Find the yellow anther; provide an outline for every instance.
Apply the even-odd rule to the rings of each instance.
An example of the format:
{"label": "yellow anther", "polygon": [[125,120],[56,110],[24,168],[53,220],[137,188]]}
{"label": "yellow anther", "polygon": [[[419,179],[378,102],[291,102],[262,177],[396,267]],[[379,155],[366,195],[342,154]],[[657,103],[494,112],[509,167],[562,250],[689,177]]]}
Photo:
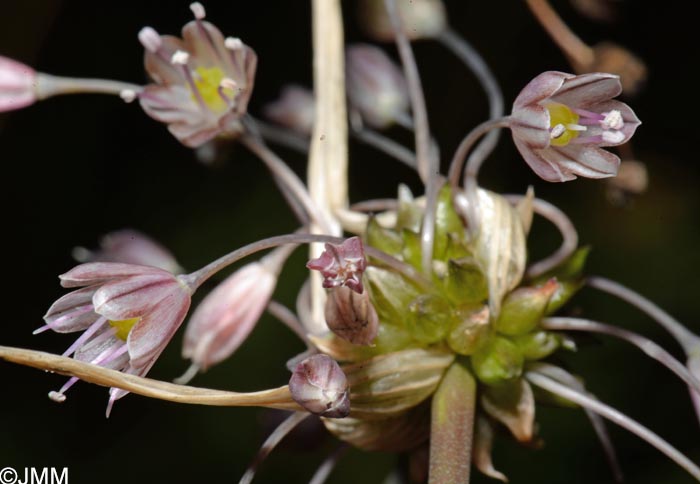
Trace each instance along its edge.
{"label": "yellow anther", "polygon": [[130,318],[132,319],[120,320],[112,321],[111,319],[108,324],[116,330],[115,335],[122,340],[126,341],[129,333],[133,327],[141,318]]}

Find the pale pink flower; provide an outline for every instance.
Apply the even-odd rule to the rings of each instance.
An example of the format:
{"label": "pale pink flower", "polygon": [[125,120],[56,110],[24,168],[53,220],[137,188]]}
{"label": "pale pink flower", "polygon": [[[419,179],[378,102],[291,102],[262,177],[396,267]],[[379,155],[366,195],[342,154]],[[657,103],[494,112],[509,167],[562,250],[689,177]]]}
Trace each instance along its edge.
{"label": "pale pink flower", "polygon": [[239,133],[242,129],[240,119],[246,112],[253,86],[257,60],[255,52],[236,38],[225,38],[215,26],[204,20],[204,9],[198,2],[191,5],[196,18],[182,28],[182,39],[172,36],[161,36],[149,26],[139,32],[139,39],[145,48],[145,68],[155,83],[147,86],[138,96],[141,104],[147,114],[159,121],[166,123],[170,132],[186,146],[197,147],[222,133],[229,135]]}
{"label": "pale pink flower", "polygon": [[0,56],[0,112],[8,111],[22,108],[32,104],[36,101],[36,72],[30,67],[8,58]]}
{"label": "pale pink flower", "polygon": [[99,249],[94,251],[81,247],[76,247],[73,251],[73,257],[79,262],[116,262],[157,267],[172,273],[181,273],[182,269],[173,256],[167,249],[153,239],[138,231],[130,229],[123,229],[103,235],[99,243]]}
{"label": "pale pink flower", "polygon": [[560,72],[550,71],[539,75],[524,88],[515,100],[509,126],[512,131],[515,144],[527,163],[543,179],[554,182],[568,181],[580,176],[591,178],[603,178],[613,176],[617,173],[620,162],[619,157],[601,148],[623,144],[630,139],[640,122],[629,106],[612,98],[620,94],[622,89],[618,76],[602,73],[585,74],[578,76]]}
{"label": "pale pink flower", "polygon": [[351,237],[339,245],[327,243],[324,251],[318,258],[310,260],[306,265],[308,269],[320,271],[324,278],[322,283],[324,288],[332,288],[344,285],[358,293],[363,293],[362,275],[367,265],[362,242],[359,237]]}
{"label": "pale pink flower", "polygon": [[[69,288],[80,288],[58,299],[49,309],[44,318],[46,325],[34,333],[50,329],[61,333],[84,331],[80,336],[63,354],[79,360],[143,377],[151,368],[184,319],[190,305],[191,289],[177,277],[159,268],[118,263],[95,262],[80,265],[60,276],[61,286]],[[64,392],[79,379],[73,376],[59,391],[48,394],[52,399],[59,402],[65,400]],[[111,388],[107,416],[114,402],[129,392],[117,388]]]}
{"label": "pale pink flower", "polygon": [[330,418],[342,418],[347,416],[350,411],[349,386],[346,376],[336,361],[324,354],[317,354],[309,357],[300,362],[296,367],[289,382],[289,389],[293,399],[311,413]]}
{"label": "pale pink flower", "polygon": [[[187,326],[184,339],[183,357],[192,360],[195,371],[205,369],[229,357],[243,343],[253,329],[269,302],[276,285],[277,273],[263,262],[253,262],[236,271],[214,289],[195,310]],[[191,371],[185,375],[194,376]]]}
{"label": "pale pink flower", "polygon": [[407,116],[410,103],[407,84],[400,67],[393,62],[381,49],[367,44],[357,44],[349,46],[346,50],[346,68],[347,94],[350,105],[358,111],[366,123],[377,128],[383,128],[393,124],[396,120]]}
{"label": "pale pink flower", "polygon": [[310,135],[312,131],[314,120],[315,103],[313,93],[308,89],[294,84],[283,87],[279,99],[276,100],[266,105],[263,110],[266,117],[272,121],[283,126],[305,135]]}

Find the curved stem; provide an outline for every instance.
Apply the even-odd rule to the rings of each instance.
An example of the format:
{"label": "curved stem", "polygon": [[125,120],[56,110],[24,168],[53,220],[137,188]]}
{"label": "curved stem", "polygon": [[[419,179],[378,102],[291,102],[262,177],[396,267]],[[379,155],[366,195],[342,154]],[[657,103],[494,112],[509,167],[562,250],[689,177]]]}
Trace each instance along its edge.
{"label": "curved stem", "polygon": [[[489,114],[491,119],[496,119],[502,117],[504,113],[504,101],[501,89],[494,75],[482,57],[472,45],[451,28],[447,28],[439,34],[438,40],[458,57],[474,74],[486,93],[489,103]],[[475,159],[474,164],[480,159],[479,164],[489,156],[497,144],[501,131],[493,131],[488,133],[474,150],[470,157]]]}
{"label": "curved stem", "polygon": [[[485,134],[494,129],[505,127],[509,125],[510,117],[506,117],[485,121],[473,129],[462,141],[458,147],[451,161],[448,173],[448,180],[453,189],[457,188],[459,181],[459,176],[465,161],[466,156],[472,148],[475,143]],[[471,181],[476,186],[476,178],[484,159],[470,159],[466,169],[465,178],[465,182],[467,189]]]}
{"label": "curved stem", "polygon": [[637,347],[648,356],[662,364],[674,373],[690,387],[700,393],[700,381],[691,374],[686,367],[660,346],[649,339],[631,331],[618,327],[589,320],[575,318],[553,317],[543,319],[541,324],[543,328],[551,330],[576,331],[583,331],[603,334],[619,338]]}
{"label": "curved stem", "polygon": [[345,444],[340,444],[332,454],[330,454],[318,468],[309,482],[309,484],[324,484],[338,462],[349,449],[349,445]]}
{"label": "curved stem", "polygon": [[391,198],[393,199],[372,199],[359,202],[352,204],[349,208],[350,210],[364,212],[378,212],[398,209],[398,200]]}
{"label": "curved stem", "polygon": [[259,450],[257,454],[240,480],[238,484],[250,484],[254,477],[258,467],[284,438],[299,424],[311,414],[300,412],[295,412],[290,415],[279,425],[275,429],[267,438]]}
{"label": "curved stem", "polygon": [[[624,476],[614,447],[604,421],[601,416],[585,407],[583,409],[593,428],[603,448],[603,450],[616,482],[624,482]],[[588,392],[585,387],[574,375],[559,367],[546,363],[538,362],[533,364],[529,367],[540,373],[587,395],[592,398],[596,398]]]}
{"label": "curved stem", "polygon": [[352,133],[354,137],[366,144],[375,148],[380,151],[401,162],[412,169],[416,169],[417,163],[415,155],[408,149],[402,145],[376,131],[362,127],[353,127]]}
{"label": "curved stem", "polygon": [[700,481],[700,468],[688,458],[662,438],[644,426],[613,408],[585,394],[560,383],[536,371],[527,371],[525,376],[531,383],[545,390],[595,412],[607,419],[631,432],[644,440],[664,454],[699,481]]}
{"label": "curved stem", "polygon": [[248,135],[245,135],[240,138],[240,142],[263,161],[279,182],[283,183],[296,200],[303,206],[310,218],[314,220],[325,232],[332,233],[331,225],[326,216],[313,201],[303,183],[287,164],[258,139]]}
{"label": "curved stem", "polygon": [[681,346],[687,355],[700,347],[700,338],[687,329],[686,327],[657,305],[648,299],[636,292],[616,282],[609,279],[597,276],[591,276],[586,279],[586,284],[591,287],[613,295],[627,302],[640,310],[652,318],[667,330],[676,340]]}
{"label": "curved stem", "polygon": [[289,129],[274,125],[248,115],[247,116],[250,125],[252,125],[252,130],[263,138],[267,140],[293,150],[303,155],[308,155],[309,149],[309,138],[302,135]]}
{"label": "curved stem", "polygon": [[292,398],[287,386],[258,392],[241,393],[178,385],[124,373],[70,358],[32,350],[0,346],[0,359],[19,364],[78,378],[84,381],[108,387],[119,388],[129,392],[148,397],[179,403],[219,406],[253,406],[291,410],[304,410]]}
{"label": "curved stem", "polygon": [[562,50],[577,70],[586,70],[593,63],[594,55],[593,50],[578,37],[564,22],[561,18],[546,0],[526,0],[527,4],[534,15],[553,40]]}
{"label": "curved stem", "polygon": [[139,85],[113,80],[61,77],[40,73],[37,76],[37,82],[35,88],[36,94],[38,99],[45,99],[49,97],[57,95],[95,93],[101,94],[120,95],[125,91],[132,91],[135,95],[142,91],[143,87]]}
{"label": "curved stem", "polygon": [[[562,263],[572,255],[578,246],[578,234],[575,227],[566,214],[554,205],[541,199],[535,198],[533,201],[533,208],[536,213],[550,221],[559,231],[562,237],[562,242],[559,248],[551,255],[531,265],[527,271],[528,278],[535,278],[543,274]],[[505,195],[506,198],[513,203],[517,203],[525,197],[518,195]]]}
{"label": "curved stem", "polygon": [[422,221],[420,237],[421,247],[421,266],[423,273],[429,277],[432,272],[433,250],[434,246],[437,203],[440,181],[438,178],[432,180],[433,186],[427,187],[426,194],[426,201],[425,210]]}
{"label": "curved stem", "polygon": [[308,350],[314,347],[309,339],[304,329],[302,324],[293,312],[288,308],[282,304],[272,299],[268,304],[267,311],[274,317],[280,321],[299,337],[306,345]]}
{"label": "curved stem", "polygon": [[[191,274],[177,277],[194,291],[203,283],[219,271],[243,258],[259,251],[286,244],[325,243],[340,244],[344,242],[343,238],[317,234],[306,234],[296,233],[270,237],[248,244],[233,251],[223,256]],[[423,286],[428,286],[429,282],[411,266],[387,254],[372,247],[364,247],[366,254],[382,262],[393,269],[398,271],[415,282]]]}

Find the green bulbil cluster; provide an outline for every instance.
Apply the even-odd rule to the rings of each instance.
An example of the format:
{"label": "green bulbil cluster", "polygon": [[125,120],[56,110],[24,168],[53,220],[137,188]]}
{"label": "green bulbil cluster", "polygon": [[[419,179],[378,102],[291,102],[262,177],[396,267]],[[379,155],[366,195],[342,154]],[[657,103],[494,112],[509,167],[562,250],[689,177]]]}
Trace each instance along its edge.
{"label": "green bulbil cluster", "polygon": [[[437,347],[468,357],[473,372],[482,383],[492,385],[519,378],[526,362],[545,358],[561,346],[562,338],[540,328],[542,318],[560,308],[580,287],[580,273],[588,250],[580,250],[565,264],[525,286],[520,286],[504,297],[499,314],[494,317],[489,310],[488,282],[484,270],[475,257],[469,234],[462,219],[454,208],[449,187],[445,186],[439,192],[436,215],[432,270],[425,281],[414,280],[392,269],[383,267],[379,261],[374,261],[365,274],[371,300],[379,316],[380,326],[374,349],[377,354],[411,348]],[[395,227],[385,228],[374,218],[370,218],[365,235],[366,243],[395,257],[421,272],[420,226],[423,214],[423,207],[414,200],[406,188],[401,187]]]}

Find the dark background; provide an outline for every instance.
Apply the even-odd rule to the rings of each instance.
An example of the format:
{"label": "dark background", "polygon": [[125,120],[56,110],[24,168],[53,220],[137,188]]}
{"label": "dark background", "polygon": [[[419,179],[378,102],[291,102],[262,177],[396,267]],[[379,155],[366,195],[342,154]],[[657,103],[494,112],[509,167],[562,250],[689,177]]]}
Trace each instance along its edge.
{"label": "dark background", "polygon": [[[75,96],[52,99],[22,111],[0,115],[4,291],[0,343],[60,353],[73,341],[73,335],[31,335],[51,302],[64,293],[55,277],[73,266],[69,251],[76,245],[94,246],[99,235],[125,226],[144,230],[171,248],[183,265],[191,270],[244,243],[293,230],[296,226],[262,165],[243,149],[234,147],[224,164],[207,168],[138,107],[108,96]],[[637,158],[647,163],[651,179],[648,192],[622,208],[607,202],[602,182],[584,180],[550,186],[536,179],[517,155],[507,133],[482,174],[482,184],[498,191],[522,192],[533,183],[539,196],[560,205],[579,227],[581,242],[594,246],[588,270],[637,288],[700,333],[697,301],[700,240],[697,149],[697,25],[685,2],[620,1],[620,18],[613,24],[597,24],[578,15],[565,0],[552,3],[588,43],[611,39],[629,47],[646,61],[651,72],[645,90],[630,102],[644,123],[634,140]],[[237,482],[264,437],[265,412],[255,409],[213,408],[171,404],[132,395],[118,402],[111,417],[105,420],[106,389],[79,382],[60,406],[45,396],[62,385],[66,378],[0,362],[0,467],[70,467],[70,482]],[[3,0],[0,18],[0,52],[53,74],[120,79],[138,83],[145,82],[137,33],[144,24],[174,35],[190,17],[188,2]],[[670,373],[625,344],[607,339],[590,339],[565,360],[601,398],[648,425],[699,463],[700,431],[685,388]],[[250,110],[256,115],[287,81],[310,85],[310,9],[307,1],[232,1],[207,1],[208,17],[226,34],[240,37],[258,52],[260,63]],[[519,1],[462,2],[447,2],[452,25],[480,50],[501,81],[508,105],[528,80],[544,70],[570,70],[565,60]],[[495,464],[516,483],[613,482],[597,442],[581,411],[537,407],[543,450],[523,449],[502,433],[495,448]],[[487,116],[486,98],[468,71],[436,43],[424,42],[414,46],[426,89],[433,131],[447,160],[462,136]],[[244,346],[231,359],[195,379],[195,385],[245,391],[282,385],[289,379],[283,363],[303,347],[284,327],[265,316]],[[417,177],[407,169],[362,145],[351,146],[351,200],[394,196],[397,183],[404,182],[420,193]],[[618,428],[610,428],[630,483],[688,483],[693,480],[651,447]],[[654,322],[611,298],[586,289],[573,303],[591,317],[644,333],[682,357],[677,345]],[[310,453],[280,450],[266,462],[256,482],[306,482],[331,445],[327,442]],[[396,461],[395,456],[351,451],[331,477],[331,482],[381,482]],[[299,250],[284,272],[275,297],[291,306],[304,276],[304,255]],[[169,381],[187,368],[179,355],[180,333],[149,375]],[[537,222],[530,237],[533,258],[544,254],[558,244],[556,234],[545,222]],[[359,31],[351,0],[345,2],[348,41],[366,40]],[[279,150],[297,172],[303,173],[305,159],[289,151]],[[399,129],[389,133],[409,143],[412,139]]]}

